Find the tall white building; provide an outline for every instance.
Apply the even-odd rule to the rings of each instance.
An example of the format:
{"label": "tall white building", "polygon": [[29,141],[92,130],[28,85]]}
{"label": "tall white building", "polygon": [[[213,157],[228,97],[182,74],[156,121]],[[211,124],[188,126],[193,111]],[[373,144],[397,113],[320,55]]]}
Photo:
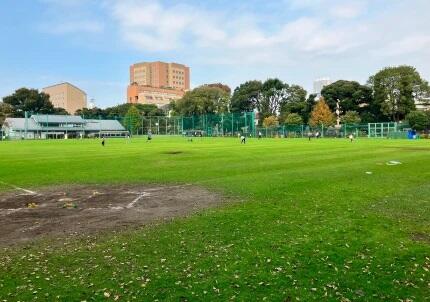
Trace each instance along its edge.
{"label": "tall white building", "polygon": [[90,99],[90,102],[89,100],[87,108],[90,109],[94,109],[96,106],[95,101],[94,99]]}
{"label": "tall white building", "polygon": [[321,78],[314,80],[313,87],[314,93],[318,95],[316,96],[319,97],[321,96],[321,92],[324,87],[331,84],[332,83],[330,79],[331,78],[326,77],[325,78]]}

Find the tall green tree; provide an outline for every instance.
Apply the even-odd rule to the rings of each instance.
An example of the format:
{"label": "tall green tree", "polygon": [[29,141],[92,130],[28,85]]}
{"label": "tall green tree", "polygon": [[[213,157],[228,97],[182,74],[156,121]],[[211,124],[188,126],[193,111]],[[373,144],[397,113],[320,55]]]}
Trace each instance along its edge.
{"label": "tall green tree", "polygon": [[281,115],[285,116],[291,113],[296,113],[300,115],[303,119],[307,109],[306,98],[307,93],[305,89],[298,85],[289,85],[291,86],[286,85],[286,91],[285,100],[283,101],[280,109]]}
{"label": "tall green tree", "polygon": [[212,113],[224,113],[228,111],[230,96],[226,91],[218,87],[211,87],[204,85],[185,93],[184,97],[174,103],[173,107],[178,114],[183,115],[198,115]]}
{"label": "tall green tree", "polygon": [[354,111],[367,116],[370,110],[370,106],[373,101],[372,89],[368,86],[362,85],[355,81],[340,80],[326,86],[322,89],[321,94],[324,98],[332,111],[336,111],[336,104],[338,100],[342,111],[345,112],[350,111]]}
{"label": "tall green tree", "polygon": [[373,108],[380,111],[381,115],[393,121],[398,121],[404,118],[407,114],[415,109],[415,101],[419,101],[422,96],[428,88],[428,83],[424,81],[414,67],[408,66],[400,66],[396,67],[387,67],[378,72],[373,76],[370,77],[368,83],[372,87],[375,100]]}
{"label": "tall green tree", "polygon": [[3,102],[12,106],[13,110],[13,117],[24,117],[26,111],[35,114],[52,114],[56,112],[53,105],[49,99],[49,95],[43,92],[40,92],[36,89],[20,88],[11,95],[3,98]]}
{"label": "tall green tree", "polygon": [[282,81],[276,78],[266,80],[263,84],[262,90],[257,99],[258,109],[260,113],[261,119],[270,116],[279,116],[281,109],[287,101],[288,95],[288,84],[283,83]]}
{"label": "tall green tree", "polygon": [[261,81],[253,80],[254,81],[249,81],[242,84],[236,87],[231,98],[231,112],[249,112],[255,110],[253,109],[258,109],[259,105],[257,102],[259,96],[262,91],[263,85]]}

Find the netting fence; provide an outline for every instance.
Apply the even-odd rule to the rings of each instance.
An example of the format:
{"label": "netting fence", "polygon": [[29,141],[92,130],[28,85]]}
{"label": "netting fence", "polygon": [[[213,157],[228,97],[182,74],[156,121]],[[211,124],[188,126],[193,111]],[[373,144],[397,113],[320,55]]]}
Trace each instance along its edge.
{"label": "netting fence", "polygon": [[186,135],[187,133],[196,132],[203,136],[236,136],[237,133],[255,135],[255,114],[252,112],[245,113],[235,113],[213,114],[186,116],[141,116],[136,119],[131,119],[126,117],[116,118],[130,133],[140,135],[150,133],[160,135]]}
{"label": "netting fence", "polygon": [[256,135],[261,135],[262,137],[297,138],[301,138],[310,136],[329,137],[347,137],[352,134],[354,137],[381,138],[391,138],[395,139],[406,138],[411,138],[411,130],[408,124],[390,123],[367,123],[365,124],[341,124],[340,127],[320,125],[316,126],[302,125],[281,125],[274,127],[256,127]]}
{"label": "netting fence", "polygon": [[261,136],[266,137],[294,138],[301,138],[310,136],[331,137],[346,137],[352,134],[356,137],[368,137],[368,128],[367,124],[344,124],[339,127],[319,125],[320,126],[298,125],[281,125],[274,127],[267,128],[263,127],[257,127],[257,135],[261,134]]}
{"label": "netting fence", "polygon": [[130,135],[146,135],[150,132],[154,135],[208,136],[236,137],[240,135],[245,135],[249,137],[288,138],[305,138],[310,136],[329,137],[347,137],[351,134],[355,137],[382,138],[420,138],[406,123],[388,123],[342,124],[338,126],[330,126],[320,125],[316,126],[283,124],[271,127],[262,127],[256,117],[254,112],[246,112],[244,113],[228,113],[187,116],[148,116],[144,115],[122,116],[92,116],[30,115],[26,113],[25,119],[12,121],[12,125],[1,130],[7,130],[5,134],[1,134],[1,138],[52,138],[113,137],[122,137]]}

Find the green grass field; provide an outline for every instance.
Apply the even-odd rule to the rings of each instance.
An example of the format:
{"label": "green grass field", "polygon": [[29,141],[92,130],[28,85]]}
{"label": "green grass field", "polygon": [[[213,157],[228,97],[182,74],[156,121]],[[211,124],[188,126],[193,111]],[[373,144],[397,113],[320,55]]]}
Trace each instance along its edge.
{"label": "green grass field", "polygon": [[[155,138],[150,144],[139,138],[128,143],[123,139],[110,139],[103,149],[98,140],[38,141],[0,142],[0,181],[28,188],[56,184],[85,183],[193,183],[224,194],[231,200],[229,204],[170,222],[149,225],[136,230],[67,240],[62,245],[48,241],[38,242],[30,246],[10,248],[0,251],[0,300],[11,301],[83,301],[103,300],[135,301],[430,301],[430,141],[358,140],[353,143],[343,139],[322,139],[309,142],[304,139],[281,139],[249,140],[246,145],[240,145],[237,139],[204,138],[189,142],[182,138]],[[388,166],[386,161],[399,160],[402,165]],[[177,154],[165,154],[171,151],[182,151]]]}

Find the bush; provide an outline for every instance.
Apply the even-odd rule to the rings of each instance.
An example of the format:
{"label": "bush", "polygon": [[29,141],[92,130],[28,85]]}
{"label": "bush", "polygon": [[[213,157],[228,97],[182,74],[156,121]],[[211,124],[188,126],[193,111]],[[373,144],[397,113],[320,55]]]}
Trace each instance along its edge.
{"label": "bush", "polygon": [[263,126],[267,128],[272,127],[278,126],[278,120],[276,116],[270,116],[265,118],[264,118],[263,122]]}
{"label": "bush", "polygon": [[359,113],[355,111],[347,111],[341,118],[342,123],[347,124],[358,124],[362,121],[361,120]]}
{"label": "bush", "polygon": [[428,129],[430,125],[430,115],[425,113],[426,112],[418,111],[412,111],[406,116],[406,120],[407,120],[411,128],[417,131],[420,131]]}
{"label": "bush", "polygon": [[303,124],[303,120],[301,116],[299,114],[295,113],[289,113],[285,118],[284,123],[288,125],[301,125]]}

